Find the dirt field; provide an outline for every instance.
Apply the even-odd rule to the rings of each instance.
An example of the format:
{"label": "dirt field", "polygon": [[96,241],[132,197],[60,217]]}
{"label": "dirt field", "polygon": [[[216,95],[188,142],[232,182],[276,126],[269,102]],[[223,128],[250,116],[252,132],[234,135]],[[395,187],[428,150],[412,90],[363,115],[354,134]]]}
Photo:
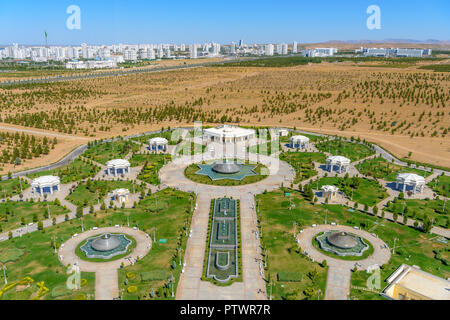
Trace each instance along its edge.
{"label": "dirt field", "polygon": [[339,63],[324,63],[281,68],[245,67],[209,67],[69,82],[4,90],[0,89],[0,103],[1,121],[19,126],[36,128],[91,139],[130,134],[171,126],[192,125],[194,120],[201,120],[206,124],[230,123],[252,125],[288,126],[318,132],[360,137],[379,144],[400,157],[411,155],[410,159],[450,167],[450,142],[448,138],[450,127],[450,74],[418,69],[423,63],[399,64],[384,64],[343,62]]}

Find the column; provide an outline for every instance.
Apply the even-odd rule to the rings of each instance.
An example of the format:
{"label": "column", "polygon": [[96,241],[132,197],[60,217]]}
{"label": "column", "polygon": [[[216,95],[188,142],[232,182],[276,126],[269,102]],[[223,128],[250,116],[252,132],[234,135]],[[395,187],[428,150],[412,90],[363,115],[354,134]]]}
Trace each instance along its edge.
{"label": "column", "polygon": [[53,194],[53,185],[51,185],[50,188],[50,194]]}

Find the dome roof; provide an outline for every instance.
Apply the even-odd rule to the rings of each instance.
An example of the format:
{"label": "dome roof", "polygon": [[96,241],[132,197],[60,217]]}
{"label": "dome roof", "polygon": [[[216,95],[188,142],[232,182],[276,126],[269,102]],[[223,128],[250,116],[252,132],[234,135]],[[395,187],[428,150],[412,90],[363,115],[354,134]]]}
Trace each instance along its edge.
{"label": "dome roof", "polygon": [[335,232],[327,237],[327,241],[332,245],[339,248],[344,249],[350,249],[356,246],[358,243],[357,239],[353,236],[344,232]]}
{"label": "dome roof", "polygon": [[168,142],[168,140],[164,138],[160,137],[156,137],[154,138],[153,138],[149,140],[149,144],[167,144]]}
{"label": "dome roof", "polygon": [[291,141],[298,141],[304,143],[310,142],[308,141],[311,140],[307,137],[300,135],[295,135],[297,136],[293,136],[289,139],[291,139]]}
{"label": "dome roof", "polygon": [[397,180],[406,183],[424,183],[425,181],[424,177],[421,176],[416,174],[410,173],[401,173],[397,175]]}
{"label": "dome roof", "polygon": [[331,163],[342,164],[350,164],[351,160],[347,158],[342,156],[331,156],[327,158],[327,162]]}
{"label": "dome roof", "polygon": [[321,187],[321,190],[325,192],[337,192],[339,190],[338,187],[331,185],[325,185]]}
{"label": "dome roof", "polygon": [[212,166],[212,170],[218,173],[227,174],[231,174],[239,172],[241,170],[240,166],[235,163],[231,162],[226,162],[222,163],[217,163]]}
{"label": "dome roof", "polygon": [[32,183],[34,185],[55,185],[60,183],[60,178],[56,176],[42,176],[33,180]]}
{"label": "dome roof", "polygon": [[128,160],[120,159],[116,159],[108,161],[106,165],[109,167],[129,167],[130,165],[129,161]]}
{"label": "dome roof", "polygon": [[106,233],[96,239],[92,241],[92,248],[93,248],[98,251],[109,251],[115,249],[120,246],[121,242],[119,238],[119,236]]}

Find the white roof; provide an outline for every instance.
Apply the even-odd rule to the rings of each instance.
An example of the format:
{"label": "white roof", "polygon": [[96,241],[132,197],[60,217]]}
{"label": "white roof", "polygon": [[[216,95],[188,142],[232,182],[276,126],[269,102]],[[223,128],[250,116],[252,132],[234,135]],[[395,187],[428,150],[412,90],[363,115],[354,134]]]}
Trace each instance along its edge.
{"label": "white roof", "polygon": [[224,137],[239,137],[253,135],[255,134],[255,130],[238,127],[236,126],[225,125],[218,127],[214,128],[204,129],[204,132],[210,135]]}
{"label": "white roof", "polygon": [[56,176],[42,176],[37,178],[32,181],[32,185],[36,185],[40,186],[47,185],[55,185],[60,184],[60,178]]}
{"label": "white roof", "polygon": [[122,159],[115,159],[107,162],[107,167],[129,167],[130,165],[129,161]]}
{"label": "white roof", "polygon": [[347,158],[342,156],[331,156],[326,159],[327,163],[336,164],[350,164],[351,160]]}
{"label": "white roof", "polygon": [[310,141],[311,140],[307,137],[300,135],[295,135],[297,136],[293,136],[289,139],[292,141],[299,141],[303,143],[306,143]]}
{"label": "white roof", "polygon": [[338,187],[330,185],[325,185],[321,187],[321,190],[327,192],[337,192],[339,190]]}
{"label": "white roof", "polygon": [[397,175],[397,180],[402,182],[405,183],[425,183],[425,178],[419,175],[411,173],[401,173]]}
{"label": "white roof", "polygon": [[167,144],[168,142],[168,140],[162,137],[157,137],[153,138],[149,140],[149,144]]}
{"label": "white roof", "polygon": [[124,195],[128,195],[130,193],[128,189],[122,188],[114,190],[111,192],[115,195],[119,195],[117,196]]}

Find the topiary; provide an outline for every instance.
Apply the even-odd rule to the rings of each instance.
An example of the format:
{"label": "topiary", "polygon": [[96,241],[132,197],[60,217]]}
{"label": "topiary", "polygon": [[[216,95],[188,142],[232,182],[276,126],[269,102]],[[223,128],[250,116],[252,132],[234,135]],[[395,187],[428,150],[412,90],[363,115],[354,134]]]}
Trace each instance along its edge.
{"label": "topiary", "polygon": [[127,288],[127,292],[131,294],[137,292],[137,287],[135,286],[130,286]]}

